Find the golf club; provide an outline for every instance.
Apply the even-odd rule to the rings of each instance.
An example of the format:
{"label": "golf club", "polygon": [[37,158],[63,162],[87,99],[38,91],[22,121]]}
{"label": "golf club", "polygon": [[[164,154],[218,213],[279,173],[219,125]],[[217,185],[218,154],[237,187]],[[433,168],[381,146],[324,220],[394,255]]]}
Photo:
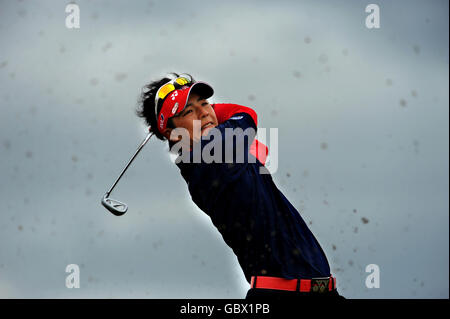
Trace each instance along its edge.
{"label": "golf club", "polygon": [[120,179],[138,154],[154,133],[149,132],[143,141],[139,146],[137,150],[130,160],[117,179],[111,187],[108,192],[106,192],[101,201],[102,205],[107,209],[113,214],[117,216],[121,216],[127,212],[128,207],[125,203],[109,198],[109,196],[114,188],[117,184]]}

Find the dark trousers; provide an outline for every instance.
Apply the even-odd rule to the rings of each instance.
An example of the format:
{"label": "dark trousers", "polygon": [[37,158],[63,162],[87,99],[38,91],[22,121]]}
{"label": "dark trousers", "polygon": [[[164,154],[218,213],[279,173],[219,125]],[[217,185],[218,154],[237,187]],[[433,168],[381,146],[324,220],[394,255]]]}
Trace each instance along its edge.
{"label": "dark trousers", "polygon": [[314,299],[337,300],[343,300],[346,298],[342,296],[335,290],[329,292],[321,293],[301,292],[278,290],[267,289],[255,288],[250,288],[247,293],[246,298],[247,300],[266,299],[283,301],[301,298],[304,299]]}

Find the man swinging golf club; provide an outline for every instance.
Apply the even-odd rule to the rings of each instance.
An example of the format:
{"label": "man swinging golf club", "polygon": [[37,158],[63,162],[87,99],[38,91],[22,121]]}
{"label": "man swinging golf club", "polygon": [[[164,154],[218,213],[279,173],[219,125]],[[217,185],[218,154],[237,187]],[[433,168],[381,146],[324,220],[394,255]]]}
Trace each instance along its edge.
{"label": "man swinging golf club", "polygon": [[[337,292],[335,278],[331,277],[328,261],[321,247],[295,208],[275,185],[268,171],[262,174],[268,151],[265,145],[254,139],[257,128],[257,114],[251,108],[235,104],[210,104],[207,99],[214,94],[213,88],[205,82],[196,82],[190,75],[173,73],[157,81],[152,82],[145,87],[137,115],[143,118],[150,127],[150,132],[127,166],[125,170],[152,134],[162,141],[167,140],[172,151],[176,148],[178,156],[176,163],[187,184],[192,199],[197,206],[210,217],[215,226],[236,255],[239,263],[250,286],[246,299],[268,297],[275,299],[319,297],[342,298]],[[118,216],[126,212],[126,205],[108,198],[117,181],[102,200],[103,205]],[[204,159],[194,160],[196,150],[204,151],[212,141],[220,142],[220,151],[213,147],[214,161]],[[234,136],[226,135],[230,129],[237,132]],[[226,157],[231,148],[232,159]],[[188,133],[180,135],[180,129]],[[243,134],[251,130],[255,134]]]}

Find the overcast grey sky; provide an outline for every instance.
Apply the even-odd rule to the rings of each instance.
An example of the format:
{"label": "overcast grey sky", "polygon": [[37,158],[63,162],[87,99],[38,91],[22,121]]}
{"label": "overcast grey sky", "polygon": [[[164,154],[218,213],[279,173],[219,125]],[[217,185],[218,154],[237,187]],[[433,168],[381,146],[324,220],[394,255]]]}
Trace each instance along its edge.
{"label": "overcast grey sky", "polygon": [[[112,216],[99,202],[146,134],[146,128],[134,113],[141,87],[171,71],[191,73],[197,79],[209,82],[216,90],[211,102],[232,102],[255,108],[261,128],[278,128],[278,169],[273,176],[276,184],[300,212],[325,250],[342,295],[351,298],[448,298],[449,242],[449,184],[448,1],[132,1],[76,1],[80,8],[80,29],[66,29],[66,1],[0,1],[0,177],[0,298],[243,298],[248,287],[237,260],[207,216],[194,205],[177,167],[170,160],[165,143],[151,139],[116,188],[112,196],[129,204],[129,212],[120,218]],[[370,2],[380,5],[381,29],[367,29],[365,8]],[[65,288],[66,265],[79,264],[81,273],[80,289]],[[365,285],[367,264],[379,264],[381,275],[380,289],[368,289]]]}

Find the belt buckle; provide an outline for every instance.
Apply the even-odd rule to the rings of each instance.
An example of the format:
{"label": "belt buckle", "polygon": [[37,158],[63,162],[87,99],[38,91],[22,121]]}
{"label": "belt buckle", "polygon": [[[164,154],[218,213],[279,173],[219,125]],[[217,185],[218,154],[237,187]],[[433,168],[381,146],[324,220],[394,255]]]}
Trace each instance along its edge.
{"label": "belt buckle", "polygon": [[330,277],[325,277],[323,278],[312,278],[311,281],[311,292],[318,293],[324,293],[328,291]]}

